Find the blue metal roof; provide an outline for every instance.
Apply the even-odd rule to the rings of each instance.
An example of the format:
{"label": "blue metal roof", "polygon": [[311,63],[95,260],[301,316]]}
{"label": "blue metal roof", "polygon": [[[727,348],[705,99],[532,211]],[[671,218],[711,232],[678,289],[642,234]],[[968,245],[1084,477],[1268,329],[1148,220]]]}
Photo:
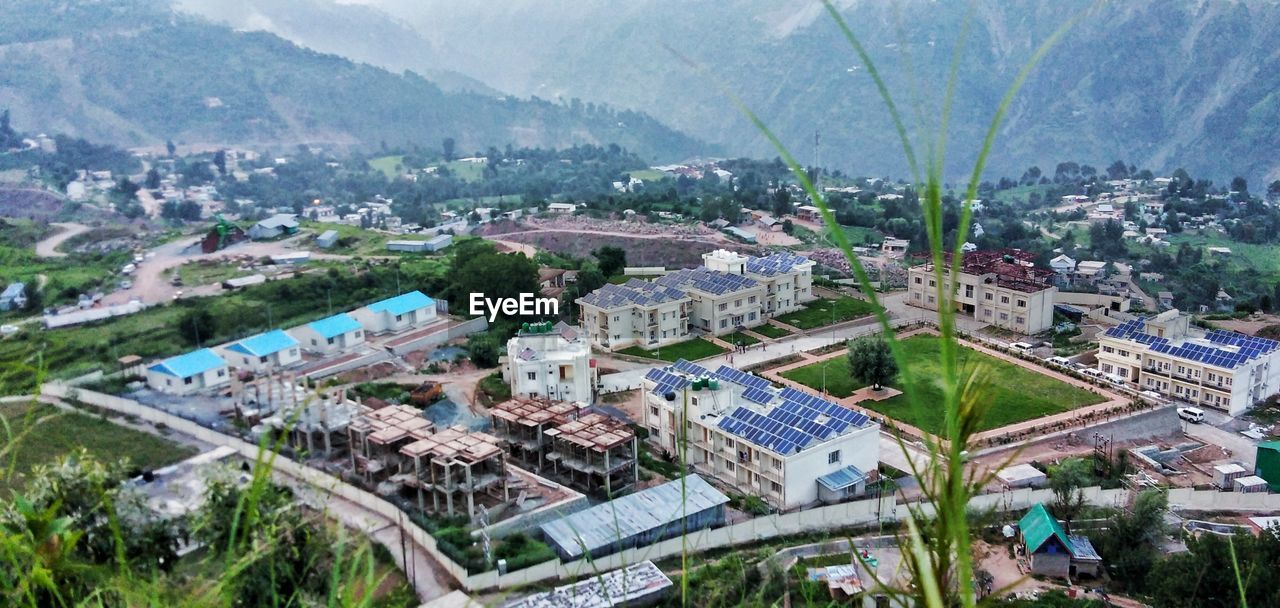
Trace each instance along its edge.
{"label": "blue metal roof", "polygon": [[14,298],[24,293],[25,287],[24,283],[18,282],[14,282],[7,287],[0,296],[7,299]]}
{"label": "blue metal roof", "polygon": [[216,368],[226,366],[225,361],[210,349],[204,348],[183,355],[172,357],[149,367],[150,370],[182,378],[194,376]]}
{"label": "blue metal roof", "polygon": [[244,339],[228,347],[228,350],[244,353],[254,356],[265,356],[297,346],[299,342],[281,330],[277,329]]}
{"label": "blue metal roof", "polygon": [[368,305],[368,309],[375,312],[386,312],[397,315],[404,314],[411,311],[434,306],[434,300],[417,290],[379,301]]}
{"label": "blue metal roof", "polygon": [[856,467],[851,465],[817,478],[817,482],[832,491],[839,491],[855,485],[866,480],[866,475]]}
{"label": "blue metal roof", "polygon": [[323,338],[333,338],[362,328],[362,326],[353,318],[344,312],[336,315],[309,323],[308,327],[315,331]]}

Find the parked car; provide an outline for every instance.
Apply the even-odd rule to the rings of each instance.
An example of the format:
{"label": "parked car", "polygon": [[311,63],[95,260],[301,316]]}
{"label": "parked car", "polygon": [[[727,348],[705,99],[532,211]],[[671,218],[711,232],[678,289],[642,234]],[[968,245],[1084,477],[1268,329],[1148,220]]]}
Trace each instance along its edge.
{"label": "parked car", "polygon": [[1191,407],[1182,407],[1177,409],[1179,417],[1192,423],[1202,423],[1205,418],[1205,412],[1199,408]]}
{"label": "parked car", "polygon": [[1014,342],[1009,345],[1010,348],[1019,351],[1026,352],[1030,352],[1034,348],[1031,344],[1023,342]]}
{"label": "parked car", "polygon": [[1046,359],[1046,362],[1051,365],[1069,369],[1073,368],[1070,360],[1066,358],[1058,356],[1053,356]]}

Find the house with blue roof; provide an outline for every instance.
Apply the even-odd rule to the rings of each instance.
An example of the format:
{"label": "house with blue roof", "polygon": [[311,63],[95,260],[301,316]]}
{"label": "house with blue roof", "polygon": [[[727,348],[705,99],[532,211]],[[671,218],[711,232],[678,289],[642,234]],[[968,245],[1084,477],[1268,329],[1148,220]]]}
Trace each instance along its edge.
{"label": "house with blue roof", "polygon": [[183,395],[224,385],[230,382],[227,362],[212,350],[205,348],[182,355],[169,358],[149,366],[146,371],[148,385],[154,390],[167,393]]}
{"label": "house with blue roof", "polygon": [[241,369],[259,372],[287,367],[298,363],[302,360],[299,342],[284,331],[276,329],[225,345],[222,350],[230,364]]}
{"label": "house with blue roof", "polygon": [[301,344],[303,350],[322,355],[328,355],[348,351],[365,343],[364,328],[354,317],[347,313],[341,313],[294,328],[288,332]]}
{"label": "house with blue roof", "polygon": [[396,333],[427,326],[437,320],[436,304],[434,300],[421,292],[416,290],[390,298],[378,301],[356,310],[351,313],[368,332],[373,334]]}

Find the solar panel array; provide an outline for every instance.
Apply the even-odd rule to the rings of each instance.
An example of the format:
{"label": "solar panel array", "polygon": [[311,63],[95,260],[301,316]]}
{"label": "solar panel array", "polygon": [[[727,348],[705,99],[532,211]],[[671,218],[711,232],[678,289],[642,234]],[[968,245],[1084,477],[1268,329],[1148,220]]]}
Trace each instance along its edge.
{"label": "solar panel array", "polygon": [[1134,319],[1107,330],[1104,334],[1109,337],[1131,340],[1149,347],[1151,351],[1169,356],[1228,369],[1237,367],[1264,354],[1268,354],[1280,348],[1280,342],[1224,330],[1213,330],[1207,333],[1206,339],[1216,345],[1234,347],[1235,351],[1189,342],[1174,346],[1166,339],[1145,333],[1145,319]]}
{"label": "solar panel array", "polygon": [[683,388],[691,383],[688,379],[661,368],[653,368],[645,376],[646,380],[654,381],[657,385],[653,390],[653,394],[663,395]]}
{"label": "solar panel array", "polygon": [[743,397],[752,402],[762,405],[766,405],[774,399],[774,394],[768,390],[760,388],[748,387],[743,393]]}
{"label": "solar panel array", "polygon": [[730,367],[726,365],[721,365],[715,372],[715,376],[727,381],[746,387],[751,388],[765,389],[771,387],[771,383],[767,380]]}
{"label": "solar panel array", "polygon": [[718,423],[718,427],[753,444],[783,454],[795,453],[816,442],[821,442],[843,433],[851,427],[864,427],[870,419],[862,413],[847,409],[823,399],[791,389],[788,395],[804,400],[785,398],[782,404],[763,415],[744,407],[737,408]]}
{"label": "solar panel array", "polygon": [[739,291],[757,286],[757,282],[753,279],[740,275],[710,270],[703,267],[681,270],[656,278],[653,282],[665,287],[678,290],[695,289],[716,295]]}
{"label": "solar panel array", "polygon": [[605,309],[610,309],[632,304],[641,305],[653,305],[683,299],[689,297],[684,292],[674,288],[652,282],[632,279],[621,285],[607,284],[583,297],[584,302]]}
{"label": "solar panel array", "polygon": [[773,276],[791,271],[796,266],[807,262],[808,258],[787,252],[780,252],[762,257],[749,257],[745,269],[750,272],[764,276]]}
{"label": "solar panel array", "polygon": [[674,362],[671,366],[677,371],[699,377],[710,376],[711,372],[705,368],[681,358]]}

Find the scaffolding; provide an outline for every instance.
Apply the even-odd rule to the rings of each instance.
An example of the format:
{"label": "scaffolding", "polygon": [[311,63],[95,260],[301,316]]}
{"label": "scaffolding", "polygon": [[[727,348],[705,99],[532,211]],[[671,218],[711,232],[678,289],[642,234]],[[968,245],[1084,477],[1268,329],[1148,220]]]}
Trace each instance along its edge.
{"label": "scaffolding", "polygon": [[468,431],[465,427],[454,426],[400,447],[399,454],[404,457],[400,468],[407,485],[416,489],[419,510],[427,511],[426,494],[431,496],[431,511],[452,516],[457,514],[458,503],[465,500],[467,516],[474,520],[481,512],[477,510],[478,496],[488,496],[503,502],[510,500],[506,468],[506,455],[501,446],[501,440],[487,433]]}
{"label": "scaffolding", "polygon": [[626,423],[603,414],[588,413],[542,433],[551,438],[551,449],[546,458],[553,466],[556,473],[566,476],[572,484],[579,485],[589,492],[601,490],[607,495],[633,488],[638,477],[638,448],[634,432]]}

